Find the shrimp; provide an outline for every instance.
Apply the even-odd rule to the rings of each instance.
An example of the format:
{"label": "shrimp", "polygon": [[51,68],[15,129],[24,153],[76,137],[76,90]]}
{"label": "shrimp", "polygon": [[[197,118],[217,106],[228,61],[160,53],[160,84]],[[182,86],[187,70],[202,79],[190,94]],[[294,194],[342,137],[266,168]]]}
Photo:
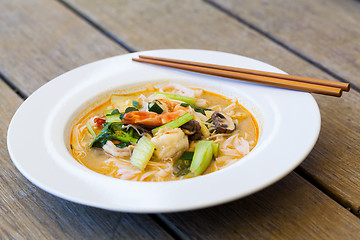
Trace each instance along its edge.
{"label": "shrimp", "polygon": [[127,124],[138,124],[151,127],[155,127],[163,125],[169,122],[174,120],[184,114],[182,111],[171,112],[162,114],[158,114],[154,112],[153,112],[132,111],[134,112],[129,112],[125,114],[123,118],[123,122]]}
{"label": "shrimp", "polygon": [[187,112],[190,112],[190,109],[180,105],[181,103],[176,101],[172,101],[167,99],[157,99],[166,107],[167,111],[164,113],[159,114],[154,112],[150,112],[136,111],[126,113],[123,118],[123,122],[127,124],[138,124],[151,127],[155,127],[160,126],[174,120]]}
{"label": "shrimp", "polygon": [[172,128],[164,128],[163,131],[159,131],[151,140],[155,145],[154,157],[159,160],[166,161],[172,160],[174,161],[178,159],[184,152],[189,149],[189,143],[188,138],[180,128],[170,129]]}
{"label": "shrimp", "polygon": [[188,108],[181,106],[181,102],[169,100],[170,99],[157,99],[161,104],[163,108],[165,113],[168,112],[172,112],[181,110],[185,112],[188,112],[189,110]]}

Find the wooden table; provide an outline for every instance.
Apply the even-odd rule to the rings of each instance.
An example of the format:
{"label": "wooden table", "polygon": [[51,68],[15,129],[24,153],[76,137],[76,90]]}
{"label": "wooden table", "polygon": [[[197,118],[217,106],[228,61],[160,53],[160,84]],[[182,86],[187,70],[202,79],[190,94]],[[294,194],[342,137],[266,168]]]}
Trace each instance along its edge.
{"label": "wooden table", "polygon": [[[297,1],[267,0],[238,1],[234,0],[180,1],[102,0],[2,0],[0,4],[0,164],[0,239],[329,239],[360,239],[360,146],[359,142],[360,132],[360,2],[353,0],[301,0]],[[227,204],[200,210],[167,214],[133,214],[108,211],[84,206],[60,199],[34,186],[15,168],[8,154],[6,143],[6,133],[12,116],[21,103],[40,86],[57,76],[78,66],[104,58],[136,51],[166,48],[184,48],[217,50],[246,56],[266,62],[292,74],[338,81],[352,82],[352,90],[340,98],[314,95],[322,114],[322,128],[317,144],[302,164],[294,171],[280,181],[255,194]]]}

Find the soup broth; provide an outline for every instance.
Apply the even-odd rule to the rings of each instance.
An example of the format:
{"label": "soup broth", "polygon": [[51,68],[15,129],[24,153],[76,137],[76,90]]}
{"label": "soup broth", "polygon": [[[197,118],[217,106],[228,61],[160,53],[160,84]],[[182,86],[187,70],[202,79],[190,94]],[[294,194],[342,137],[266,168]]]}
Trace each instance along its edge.
{"label": "soup broth", "polygon": [[73,125],[70,140],[71,153],[77,161],[93,171],[119,179],[139,181],[161,181],[178,180],[206,174],[222,169],[238,161],[252,150],[257,143],[259,131],[257,123],[252,115],[242,106],[238,103],[237,99],[233,99],[201,89],[189,88],[181,85],[174,84],[156,88],[151,86],[144,91],[121,95],[113,94],[102,104],[85,113],[83,117]]}

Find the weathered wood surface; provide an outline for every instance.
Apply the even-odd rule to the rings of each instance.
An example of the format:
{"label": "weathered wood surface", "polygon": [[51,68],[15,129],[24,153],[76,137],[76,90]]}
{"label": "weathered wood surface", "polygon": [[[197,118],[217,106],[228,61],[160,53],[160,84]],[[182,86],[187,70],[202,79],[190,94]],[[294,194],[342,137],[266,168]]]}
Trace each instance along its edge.
{"label": "weathered wood surface", "polygon": [[[105,4],[100,4],[100,1],[72,0],[66,0],[66,2],[100,26],[106,29],[118,38],[126,42],[133,48],[137,50],[144,50],[162,48],[196,48],[218,50],[247,56],[270,63],[292,74],[325,79],[334,80],[330,75],[297,56],[260,34],[252,30],[246,25],[231,17],[209,4],[199,1],[153,1],[149,2],[137,1],[109,1]],[[360,116],[359,93],[353,90],[339,98],[315,95],[320,108],[322,117],[322,128],[319,140],[311,154],[301,166],[302,171],[306,173],[323,188],[347,207],[351,208],[353,212],[358,212],[360,205],[360,164],[359,159],[360,145],[354,143],[359,141],[360,125],[359,127]]]}
{"label": "weathered wood surface", "polygon": [[0,123],[0,163],[1,167],[0,176],[0,239],[109,239],[113,238],[130,239],[171,239],[171,236],[164,230],[148,215],[142,215],[111,212],[84,206],[66,201],[49,194],[43,191],[35,186],[23,177],[21,173],[16,169],[8,154],[6,146],[6,135],[8,126],[12,116],[22,101],[16,94],[0,80],[0,110],[1,114]]}
{"label": "weathered wood surface", "polygon": [[[131,47],[137,50],[164,48],[198,48],[225,51],[256,58],[274,65],[294,74],[331,79],[327,74],[229,16],[210,5],[200,1],[105,1],[68,0],[69,4]],[[360,235],[360,220],[294,172],[281,181],[262,191],[246,198],[220,206],[196,211],[158,215],[164,224],[180,238],[197,239],[239,238],[244,239],[354,239]],[[26,180],[16,169],[9,158],[6,147],[6,131],[12,115],[22,100],[0,80],[0,161],[2,168],[0,172],[0,239],[7,239],[172,239],[168,232],[154,221],[154,216],[111,212],[79,205],[55,197],[39,189]],[[83,64],[106,57],[120,54],[126,51],[59,2],[34,0],[1,1],[0,29],[0,70],[8,80],[26,94],[30,94],[40,86],[57,75]],[[316,95],[322,114],[323,127],[316,147],[302,165],[301,170],[343,204],[355,210],[360,204],[358,189],[360,165],[356,162],[360,147],[353,143],[359,139],[359,92],[351,91],[340,99]]]}
{"label": "weathered wood surface", "polygon": [[16,0],[12,1],[0,1],[0,72],[20,88],[28,95],[48,81],[61,74],[74,68],[90,62],[120,54],[127,53],[124,49],[91,26],[72,12],[57,2],[56,1],[36,0],[29,1],[21,0]]}
{"label": "weathered wood surface", "polygon": [[[0,177],[0,239],[107,239],[111,238],[132,239],[171,239],[171,236],[148,215],[143,215],[116,213],[83,206],[59,199],[39,189],[25,179],[12,163],[6,147],[6,135],[8,126],[12,116],[22,101],[1,79],[0,84],[0,162],[1,166]],[[4,1],[0,3],[1,12],[0,16],[0,72],[4,72],[8,79],[24,93],[29,94],[44,83],[57,75],[87,62],[125,52],[121,47],[115,44],[65,8],[55,2],[44,1]],[[66,35],[57,40],[62,34]]]}
{"label": "weathered wood surface", "polygon": [[245,1],[231,0],[211,0],[237,16],[283,43],[291,49],[305,56],[312,61],[319,64],[342,78],[355,84],[360,88],[360,29],[359,25],[360,19],[360,1],[320,0],[302,0],[295,3],[291,1],[281,0],[270,1],[266,0]]}
{"label": "weathered wood surface", "polygon": [[[243,199],[217,207],[182,213],[166,214],[162,215],[163,220],[175,229],[183,239],[286,239],[357,239],[360,234],[360,230],[358,224],[360,220],[349,212],[345,213],[343,208],[333,202],[326,196],[306,182],[295,173],[291,173],[279,182],[264,190]],[[301,205],[306,203],[306,209]]]}

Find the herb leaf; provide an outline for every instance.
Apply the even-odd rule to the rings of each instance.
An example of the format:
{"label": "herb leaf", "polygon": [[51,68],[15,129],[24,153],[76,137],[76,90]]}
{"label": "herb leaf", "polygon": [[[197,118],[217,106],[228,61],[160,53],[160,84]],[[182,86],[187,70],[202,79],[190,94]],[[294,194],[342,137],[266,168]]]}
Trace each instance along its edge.
{"label": "herb leaf", "polygon": [[140,108],[140,103],[138,101],[134,101],[132,102],[134,107],[138,109]]}
{"label": "herb leaf", "polygon": [[148,110],[152,112],[154,112],[160,114],[164,111],[160,106],[161,104],[161,102],[157,100],[156,100],[152,102],[151,102],[148,107]]}
{"label": "herb leaf", "polygon": [[190,167],[194,153],[195,152],[186,152],[188,151],[184,152],[182,156],[177,160],[175,162],[173,165],[173,174],[178,177],[181,176],[183,176],[189,173],[190,171]]}
{"label": "herb leaf", "polygon": [[94,139],[89,146],[90,148],[93,147],[101,148],[105,145],[108,140],[118,140],[123,143],[120,145],[122,146],[125,144],[129,145],[131,143],[136,143],[138,139],[129,135],[129,134],[122,129],[123,122],[113,122],[111,123],[105,123],[103,129]]}

